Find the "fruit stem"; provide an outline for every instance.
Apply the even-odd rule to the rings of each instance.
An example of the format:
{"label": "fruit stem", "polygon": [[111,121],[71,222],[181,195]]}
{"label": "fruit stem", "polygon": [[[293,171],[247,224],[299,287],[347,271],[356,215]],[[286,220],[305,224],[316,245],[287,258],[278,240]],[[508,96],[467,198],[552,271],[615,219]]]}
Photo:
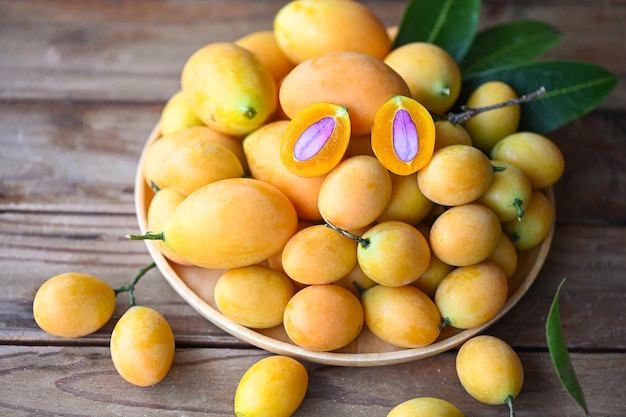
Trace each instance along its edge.
{"label": "fruit stem", "polygon": [[154,233],[148,232],[143,235],[134,235],[130,234],[126,235],[127,238],[133,240],[164,240],[164,233],[162,232],[158,233]]}
{"label": "fruit stem", "polygon": [[525,214],[525,210],[522,207],[523,202],[521,199],[517,198],[515,198],[513,204],[513,206],[517,209],[518,215],[517,217],[518,221],[521,221],[524,214]]}
{"label": "fruit stem", "polygon": [[370,244],[370,240],[366,238],[363,238],[359,236],[349,232],[336,226],[330,222],[326,220],[325,222],[327,227],[339,233],[344,236],[357,242],[364,248],[367,248]]}
{"label": "fruit stem", "polygon": [[356,281],[352,281],[352,283],[351,283],[359,293],[359,294],[363,295],[366,290],[359,285]]}
{"label": "fruit stem", "polygon": [[150,181],[150,188],[154,190],[155,192],[159,192],[161,189],[154,181]]}
{"label": "fruit stem", "polygon": [[465,122],[476,115],[484,112],[531,101],[545,94],[547,90],[543,86],[531,93],[503,102],[492,105],[476,108],[468,107],[464,105],[460,107],[463,112],[458,114],[450,113],[448,115],[448,121],[454,124],[460,124]]}
{"label": "fruit stem", "polygon": [[152,261],[152,263],[144,267],[140,270],[132,281],[128,284],[124,286],[114,289],[115,296],[123,292],[128,292],[130,301],[130,306],[135,306],[136,302],[135,301],[134,293],[134,289],[139,280],[152,268],[156,267],[156,263]]}
{"label": "fruit stem", "polygon": [[451,324],[452,322],[448,317],[444,317],[442,321],[437,327],[438,330],[441,330]]}
{"label": "fruit stem", "polygon": [[509,406],[510,413],[510,417],[515,417],[515,413],[513,403],[513,397],[514,396],[510,395],[505,399],[506,404]]}

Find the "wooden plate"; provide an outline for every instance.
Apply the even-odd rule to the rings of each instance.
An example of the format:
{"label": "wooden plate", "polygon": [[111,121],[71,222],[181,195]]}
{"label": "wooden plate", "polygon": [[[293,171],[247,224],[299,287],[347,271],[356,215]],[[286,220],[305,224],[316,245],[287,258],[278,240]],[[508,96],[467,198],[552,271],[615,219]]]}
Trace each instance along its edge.
{"label": "wooden plate", "polygon": [[[487,323],[479,327],[466,330],[458,330],[451,327],[444,328],[438,340],[429,346],[409,349],[392,346],[374,336],[365,326],[356,341],[338,351],[328,352],[320,352],[304,349],[292,343],[287,336],[282,325],[268,330],[254,330],[234,323],[219,312],[213,298],[214,284],[224,270],[213,270],[196,267],[178,265],[167,260],[159,251],[154,241],[145,240],[148,249],[157,266],[167,281],[180,296],[201,315],[221,329],[245,342],[273,353],[318,363],[341,366],[376,366],[406,362],[435,355],[458,346],[470,338],[483,332],[501,318],[522,298],[536,278],[548,254],[554,231],[554,220],[550,232],[542,244],[532,250],[519,254],[517,273],[509,279],[509,297],[502,311]],[[143,159],[147,149],[160,136],[158,123],[151,133],[143,150],[138,166],[135,182],[135,205],[139,226],[142,233],[147,232],[147,209],[154,193],[144,180],[141,170]],[[548,188],[546,193],[554,207],[554,197],[552,188]]]}

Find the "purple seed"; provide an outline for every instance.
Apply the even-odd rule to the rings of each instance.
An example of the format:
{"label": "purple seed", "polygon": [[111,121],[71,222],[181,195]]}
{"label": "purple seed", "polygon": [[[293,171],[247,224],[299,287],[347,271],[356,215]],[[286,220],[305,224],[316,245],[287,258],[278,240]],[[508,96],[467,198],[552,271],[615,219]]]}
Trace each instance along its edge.
{"label": "purple seed", "polygon": [[325,145],[332,134],[336,123],[334,117],[327,116],[314,123],[305,130],[300,136],[296,142],[294,148],[294,156],[296,160],[303,161],[309,160],[317,154]]}
{"label": "purple seed", "polygon": [[393,145],[395,154],[401,161],[408,162],[412,161],[416,157],[418,150],[418,133],[415,125],[408,111],[401,109],[394,115],[393,126]]}

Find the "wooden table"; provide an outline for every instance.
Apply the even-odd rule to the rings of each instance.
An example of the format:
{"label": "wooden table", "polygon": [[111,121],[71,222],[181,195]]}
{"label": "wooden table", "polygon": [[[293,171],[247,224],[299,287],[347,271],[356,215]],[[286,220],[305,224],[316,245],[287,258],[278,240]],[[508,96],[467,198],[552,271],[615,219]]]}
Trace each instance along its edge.
{"label": "wooden table", "polygon": [[[148,273],[135,292],[140,303],[158,309],[171,322],[177,342],[176,360],[167,378],[152,388],[134,387],[122,380],[113,368],[107,343],[115,320],[128,308],[127,297],[120,297],[114,319],[99,332],[81,339],[67,340],[47,335],[36,326],[32,313],[33,294],[42,282],[51,276],[72,270],[95,274],[116,287],[126,284],[151,259],[143,243],[125,240],[125,234],[138,231],[133,202],[133,184],[138,156],[167,98],[179,88],[179,72],[190,53],[211,41],[233,40],[252,31],[270,28],[273,16],[284,1],[71,1],[1,0],[0,9],[0,283],[0,416],[182,416],[233,415],[232,404],[236,385],[245,370],[268,353],[248,345],[216,328],[181,300],[155,269]],[[541,274],[522,301],[487,333],[506,339],[517,350],[525,368],[525,385],[515,404],[520,416],[580,416],[580,409],[561,387],[548,355],[544,333],[546,315],[559,282],[567,277],[561,300],[563,326],[573,362],[593,416],[626,416],[626,86],[622,81],[598,109],[549,135],[564,152],[567,168],[556,188],[557,224],[553,245]],[[385,416],[394,405],[416,396],[436,396],[453,402],[468,416],[504,416],[507,406],[486,406],[470,398],[459,385],[454,368],[454,350],[437,356],[404,364],[370,368],[336,367],[307,363],[311,387],[296,416]],[[624,77],[626,73],[626,2],[619,0],[575,0],[505,1],[485,0],[481,26],[522,18],[538,19],[556,26],[564,35],[564,41],[548,57],[594,62]],[[367,1],[387,25],[398,23],[405,1]]]}

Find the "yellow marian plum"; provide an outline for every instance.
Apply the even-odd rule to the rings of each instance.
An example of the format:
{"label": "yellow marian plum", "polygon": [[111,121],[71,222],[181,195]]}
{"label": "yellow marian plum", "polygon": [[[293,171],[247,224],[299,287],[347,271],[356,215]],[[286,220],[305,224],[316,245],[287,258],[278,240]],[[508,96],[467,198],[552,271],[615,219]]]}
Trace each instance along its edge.
{"label": "yellow marian plum", "polygon": [[517,270],[518,260],[518,254],[516,249],[511,240],[504,231],[503,231],[496,247],[486,260],[494,262],[501,267],[507,278],[511,278]]}
{"label": "yellow marian plum", "polygon": [[364,4],[354,1],[328,0],[292,0],[282,7],[277,13],[274,20],[274,29],[278,44],[291,61],[298,64],[308,59],[331,52],[347,51],[363,53],[382,60],[388,53],[391,47],[391,43],[385,27],[378,17]]}
{"label": "yellow marian plum", "polygon": [[478,263],[486,259],[496,247],[500,239],[502,227],[496,215],[487,207],[477,204],[467,204],[449,208],[436,219],[431,228],[429,238],[432,252],[445,263],[455,266],[464,266]]}
{"label": "yellow marian plum", "polygon": [[308,386],[308,373],[305,367],[295,359],[285,356],[278,355],[264,358],[256,362],[244,373],[237,386],[234,399],[234,412],[237,417],[289,417],[298,409],[306,394]]}
{"label": "yellow marian plum", "polygon": [[439,326],[441,322],[440,314],[435,304],[425,293],[413,286],[409,285],[398,287],[389,287],[382,285],[377,285],[367,290],[362,294],[361,299],[365,313],[365,323],[372,332],[381,339],[396,346],[407,348],[423,347],[433,343],[440,334]]}
{"label": "yellow marian plum", "polygon": [[152,386],[161,381],[167,374],[173,362],[175,350],[175,342],[173,333],[169,324],[161,314],[152,308],[141,306],[132,306],[124,314],[116,324],[111,334],[110,347],[112,360],[117,371],[129,383],[139,386]]}
{"label": "yellow marian plum", "polygon": [[186,196],[202,186],[221,179],[242,177],[244,170],[239,158],[229,147],[208,137],[212,135],[211,129],[204,127],[193,127],[162,137],[151,145],[147,150],[142,161],[142,170],[146,181],[160,188],[172,188]]}
{"label": "yellow marian plum", "polygon": [[204,123],[198,118],[184,95],[182,91],[178,91],[168,99],[161,113],[160,122],[160,131],[162,136],[177,132],[186,128],[194,126],[202,126]]}
{"label": "yellow marian plum", "polygon": [[[180,203],[184,200],[185,196],[170,187],[158,190],[150,202],[147,213],[147,229],[154,233],[160,233],[164,224]],[[173,251],[162,241],[155,241],[160,252],[167,258],[176,263],[183,265],[190,264]]]}
{"label": "yellow marian plum", "polygon": [[529,250],[539,245],[549,234],[553,226],[554,216],[554,208],[545,193],[541,190],[533,190],[529,204],[524,215],[521,220],[513,220],[502,224],[502,229],[511,240],[516,249],[521,250]]}
{"label": "yellow marian plum", "polygon": [[278,270],[262,265],[252,265],[250,266],[230,269],[220,276],[216,282],[214,292],[214,298],[217,306],[221,313],[238,324],[252,328],[261,329],[270,328],[281,324],[286,304],[295,292],[293,285],[287,276]]}
{"label": "yellow marian plum", "polygon": [[360,244],[357,249],[357,260],[364,273],[372,280],[383,285],[397,287],[409,284],[417,280],[429,266],[431,254],[428,242],[421,232],[411,225],[400,221],[387,221],[376,224],[362,235],[362,239],[368,243]]}
{"label": "yellow marian plum", "polygon": [[268,68],[277,84],[292,70],[295,65],[290,61],[279,46],[273,30],[263,30],[250,33],[238,39],[234,43],[245,48],[255,54],[262,64]]}
{"label": "yellow marian plum", "polygon": [[321,215],[326,221],[339,228],[348,231],[358,229],[369,225],[380,216],[391,198],[392,184],[389,172],[385,169],[375,157],[361,155],[345,159],[327,175],[321,187],[318,199],[318,205]]}
{"label": "yellow marian plum", "polygon": [[45,281],[36,292],[33,302],[33,312],[35,321],[41,329],[50,334],[61,337],[74,338],[85,336],[98,330],[107,323],[114,313],[116,301],[115,292],[108,284],[99,278],[87,274],[76,272],[70,272],[57,275]]}
{"label": "yellow marian plum", "polygon": [[538,189],[546,188],[557,182],[561,177],[564,171],[564,157],[557,145],[548,138],[542,135],[531,132],[516,132],[502,139],[495,145],[491,151],[491,158],[497,160],[507,162],[519,168],[528,178],[533,188]]}
{"label": "yellow marian plum", "polygon": [[435,295],[435,302],[445,322],[456,328],[465,329],[477,327],[486,323],[497,315],[503,307],[508,296],[508,283],[505,273],[497,264],[486,261],[477,264],[457,268],[444,277],[437,288]]}
{"label": "yellow marian plum", "polygon": [[318,195],[325,176],[311,177],[302,177],[294,174],[288,170],[281,160],[280,153],[283,137],[290,122],[283,120],[268,123],[248,135],[243,142],[243,147],[247,158],[250,171],[253,177],[273,185],[283,192],[293,204],[300,218],[308,220],[322,220],[318,207]]}
{"label": "yellow marian plum", "polygon": [[315,177],[327,174],[341,161],[349,144],[351,133],[350,119],[346,108],[332,103],[316,103],[302,109],[289,123],[283,137],[280,155],[283,163],[289,171],[296,175],[306,177]]}
{"label": "yellow marian plum", "polygon": [[384,58],[384,62],[401,75],[410,88],[412,97],[418,101],[431,112],[443,116],[450,109],[457,99],[461,90],[461,75],[458,65],[452,56],[442,48],[434,44],[425,42],[413,42],[401,46],[393,50]]}
{"label": "yellow marian plum", "polygon": [[395,406],[387,415],[387,417],[464,417],[463,413],[455,406],[449,402],[439,398],[431,397],[418,397],[406,401]]}
{"label": "yellow marian plum", "polygon": [[532,187],[530,182],[526,175],[517,167],[509,163],[502,161],[491,161],[495,169],[492,181],[487,189],[475,202],[485,205],[493,211],[498,217],[501,222],[505,222],[515,220],[521,220],[528,205],[532,194]]}
{"label": "yellow marian plum", "polygon": [[383,104],[375,116],[371,134],[371,146],[377,158],[389,171],[398,175],[409,175],[416,172],[428,163],[433,153],[435,140],[435,126],[432,117],[426,108],[414,99],[404,96],[395,96]]}
{"label": "yellow marian plum", "polygon": [[472,139],[468,133],[461,125],[453,123],[447,120],[439,120],[435,122],[435,136],[436,134],[434,150],[437,150],[446,146],[457,144],[472,145]]}
{"label": "yellow marian plum", "polygon": [[425,197],[419,188],[416,175],[400,176],[402,175],[391,174],[392,186],[392,191],[390,200],[382,214],[378,217],[377,221],[380,222],[388,220],[396,220],[405,222],[412,225],[416,225],[426,218],[434,206],[433,202]]}
{"label": "yellow marian plum", "polygon": [[325,225],[320,224],[307,227],[295,233],[286,243],[282,252],[282,266],[286,274],[295,281],[304,284],[326,284],[336,282],[351,271],[357,265],[357,243],[353,240],[338,233]]}
{"label": "yellow marian plum", "polygon": [[180,203],[163,226],[163,230],[160,234],[129,235],[129,238],[137,240],[163,240],[167,246],[188,262],[199,267],[222,269],[240,267],[258,263],[281,251],[284,245],[296,230],[298,222],[296,211],[287,197],[275,187],[262,181],[250,178],[231,178],[212,183],[197,190]]}
{"label": "yellow marian plum", "polygon": [[472,397],[481,402],[489,405],[508,404],[512,409],[512,400],[516,398],[522,389],[524,378],[524,370],[520,359],[516,353],[507,343],[500,339],[489,335],[481,335],[472,338],[465,342],[459,349],[456,360],[456,369],[459,380],[464,388]]}
{"label": "yellow marian plum", "polygon": [[347,108],[350,116],[352,134],[357,135],[369,134],[377,111],[387,101],[397,95],[410,96],[410,91],[405,81],[393,70],[379,59],[362,53],[342,51],[327,53],[307,60],[299,64],[284,78],[279,91],[280,105],[287,116],[292,118],[307,106],[317,103],[333,103]]}
{"label": "yellow marian plum", "polygon": [[478,149],[469,145],[458,144],[447,146],[435,151],[430,160],[417,174],[419,187],[424,195],[433,202],[445,206],[455,206],[473,202],[485,192],[492,180],[494,169],[488,157]]}
{"label": "yellow marian plum", "polygon": [[[475,115],[463,124],[464,127],[471,136],[473,145],[485,152],[489,153],[495,144],[503,138],[517,131],[519,125],[520,115],[520,106],[516,104],[488,111]],[[489,81],[479,86],[469,97],[466,105],[471,108],[476,108],[499,104],[517,98],[516,92],[506,83],[499,81]]]}
{"label": "yellow marian plum", "polygon": [[316,351],[334,351],[347,345],[359,335],[363,325],[363,308],[358,298],[352,292],[341,286],[332,284],[318,284],[305,287],[296,293],[287,304],[283,320],[283,325],[288,336],[296,345]]}
{"label": "yellow marian plum", "polygon": [[184,65],[181,76],[182,91],[196,114],[205,124],[223,133],[237,136],[250,133],[272,118],[277,107],[277,87],[272,74],[253,53],[238,45],[226,42],[215,42],[201,48],[192,54]]}

